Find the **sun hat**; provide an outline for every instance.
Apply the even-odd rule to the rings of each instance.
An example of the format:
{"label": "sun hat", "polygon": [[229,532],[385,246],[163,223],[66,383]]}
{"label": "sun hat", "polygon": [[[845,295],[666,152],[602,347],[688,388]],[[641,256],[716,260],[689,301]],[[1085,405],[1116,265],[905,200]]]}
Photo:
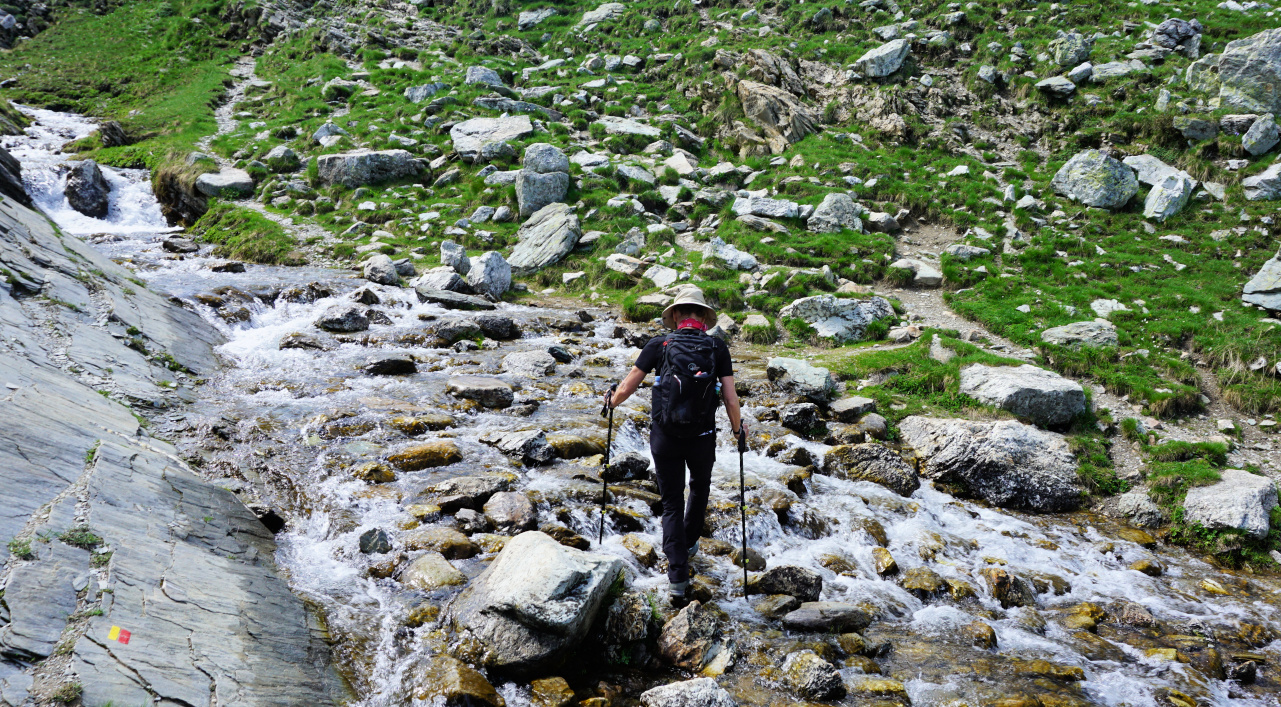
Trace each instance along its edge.
{"label": "sun hat", "polygon": [[715,310],[706,303],[703,292],[695,286],[689,286],[682,289],[678,294],[676,298],[662,313],[662,322],[669,328],[675,328],[676,324],[674,310],[683,305],[694,305],[702,311],[696,317],[710,328],[715,326],[717,317]]}

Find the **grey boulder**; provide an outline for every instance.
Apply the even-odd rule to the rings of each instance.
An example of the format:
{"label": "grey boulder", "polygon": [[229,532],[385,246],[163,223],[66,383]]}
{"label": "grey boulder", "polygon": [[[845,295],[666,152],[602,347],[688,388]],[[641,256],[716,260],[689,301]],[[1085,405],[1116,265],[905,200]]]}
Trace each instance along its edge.
{"label": "grey boulder", "polygon": [[1056,39],[1049,41],[1048,48],[1053,59],[1060,67],[1072,67],[1088,61],[1092,50],[1093,40],[1077,32],[1061,33]]}
{"label": "grey boulder", "polygon": [[1246,303],[1257,305],[1270,310],[1281,311],[1281,249],[1275,256],[1264,263],[1260,271],[1244,285],[1242,299]]}
{"label": "grey boulder", "polygon": [[977,421],[909,416],[898,426],[904,443],[915,450],[922,460],[921,471],[927,478],[960,484],[971,494],[1000,507],[1041,512],[1060,512],[1079,508],[1083,491],[1077,476],[1077,461],[1063,436],[1014,421]]}
{"label": "grey boulder", "polygon": [[500,75],[495,71],[487,67],[479,66],[472,66],[467,69],[464,81],[465,84],[476,84],[494,87],[506,87]]}
{"label": "grey boulder", "polygon": [[1270,478],[1235,469],[1226,469],[1221,474],[1221,480],[1213,485],[1188,489],[1183,506],[1185,523],[1198,524],[1209,530],[1230,530],[1241,531],[1252,538],[1261,539],[1267,536],[1270,528],[1270,511],[1278,504],[1276,484]]}
{"label": "grey boulder", "polygon": [[525,169],[518,171],[515,184],[519,215],[523,218],[527,217],[548,205],[564,201],[569,185],[569,174],[564,172],[540,173]]}
{"label": "grey boulder", "polygon": [[1281,28],[1272,28],[1228,43],[1218,60],[1218,73],[1220,85],[1219,97],[1222,106],[1236,108],[1255,113],[1281,113],[1281,93],[1277,87],[1281,85]]}
{"label": "grey boulder", "polygon": [[1082,346],[1102,347],[1119,345],[1116,326],[1105,320],[1094,320],[1092,321],[1074,322],[1069,324],[1044,330],[1041,335],[1041,340],[1047,343],[1076,348]]}
{"label": "grey boulder", "polygon": [[205,196],[210,197],[234,198],[252,196],[255,186],[254,181],[247,171],[224,167],[223,171],[203,174],[198,177],[194,184],[196,191]]}
{"label": "grey boulder", "polygon": [[1262,172],[1246,178],[1241,181],[1244,194],[1247,200],[1272,200],[1281,198],[1281,163],[1274,163]]}
{"label": "grey boulder", "polygon": [[1042,426],[1065,426],[1086,410],[1086,397],[1080,385],[1053,372],[1032,365],[1012,366],[991,366],[975,364],[960,370],[960,392],[988,404],[998,407]]}
{"label": "grey boulder", "polygon": [[535,129],[528,116],[523,114],[508,117],[496,118],[475,118],[458,123],[450,129],[450,136],[455,150],[465,162],[475,161],[485,143],[518,140],[531,135]]}
{"label": "grey boulder", "polygon": [[1267,113],[1256,119],[1249,129],[1242,137],[1242,146],[1245,151],[1254,156],[1259,156],[1269,151],[1281,141],[1277,124],[1272,113]]}
{"label": "grey boulder", "polygon": [[896,314],[888,301],[880,297],[873,297],[866,299],[852,299],[838,298],[830,293],[797,299],[779,312],[779,318],[799,318],[813,327],[818,337],[839,344],[862,340],[868,326],[874,322],[895,318]]}
{"label": "grey boulder", "polygon": [[728,692],[718,686],[713,678],[698,678],[696,679],[676,682],[650,689],[640,695],[640,701],[643,707],[735,707],[737,704]]}
{"label": "grey boulder", "polygon": [[1183,209],[1191,198],[1196,183],[1185,175],[1178,174],[1166,176],[1164,180],[1153,186],[1145,200],[1143,216],[1163,222]]}
{"label": "grey boulder", "polygon": [[1138,190],[1138,183],[1133,171],[1125,165],[1097,150],[1090,149],[1079,153],[1068,160],[1052,179],[1052,186],[1057,193],[1089,206],[1113,210],[1121,208],[1133,198]]}
{"label": "grey boulder", "polygon": [[338,304],[330,307],[314,322],[316,326],[327,331],[342,333],[348,333],[368,330],[371,321],[365,315],[363,310],[357,304]]}
{"label": "grey boulder", "polygon": [[578,219],[569,205],[561,203],[550,203],[531,215],[517,233],[518,243],[507,260],[514,272],[521,274],[533,273],[544,267],[558,262],[572,251],[582,234]]}
{"label": "grey boulder", "polygon": [[65,188],[65,195],[72,208],[85,215],[94,218],[102,218],[107,215],[109,208],[109,193],[111,188],[95,160],[83,160],[74,164],[68,176]]}
{"label": "grey boulder", "polygon": [[467,271],[466,281],[470,288],[475,292],[497,300],[512,287],[512,267],[497,251],[488,251],[481,255],[470,259]]}
{"label": "grey boulder", "polygon": [[298,170],[301,165],[300,157],[292,149],[285,145],[278,145],[269,151],[263,158],[263,162],[275,172],[293,172]]}
{"label": "grey boulder", "polygon": [[816,402],[825,403],[835,398],[837,394],[837,382],[827,368],[818,367],[799,359],[776,357],[770,359],[767,364],[767,376],[769,380],[786,389]]}
{"label": "grey boulder", "polygon": [[440,258],[442,266],[447,266],[452,268],[460,275],[466,276],[470,269],[470,261],[467,255],[464,247],[450,240],[443,240],[440,245]]}
{"label": "grey boulder", "polygon": [[829,193],[815,209],[806,223],[807,229],[812,232],[823,233],[838,233],[845,229],[850,229],[856,232],[862,232],[863,228],[860,216],[862,212],[848,195],[843,193]]}
{"label": "grey boulder", "polygon": [[412,154],[404,150],[394,149],[381,151],[359,151],[319,156],[317,160],[318,177],[321,182],[327,184],[337,184],[350,188],[407,178],[418,174],[421,170],[421,164]]}
{"label": "grey boulder", "polygon": [[401,284],[400,277],[393,262],[390,257],[379,252],[367,259],[363,266],[363,275],[365,279],[378,284],[393,286]]}
{"label": "grey boulder", "polygon": [[911,44],[905,39],[895,39],[869,51],[855,62],[855,68],[866,76],[876,78],[889,76],[899,69],[910,52]]}
{"label": "grey boulder", "polygon": [[493,563],[463,590],[449,607],[447,617],[456,630],[473,638],[480,648],[480,661],[496,673],[528,674],[553,664],[580,643],[587,633],[622,565],[620,560],[565,547],[549,536],[536,530],[519,534],[509,541]]}

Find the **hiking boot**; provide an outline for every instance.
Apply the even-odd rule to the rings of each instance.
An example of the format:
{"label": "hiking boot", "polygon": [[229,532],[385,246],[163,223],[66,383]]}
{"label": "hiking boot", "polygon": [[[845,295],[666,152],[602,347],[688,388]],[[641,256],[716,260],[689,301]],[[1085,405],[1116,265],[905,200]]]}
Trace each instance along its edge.
{"label": "hiking boot", "polygon": [[673,582],[669,584],[669,599],[674,604],[680,604],[685,602],[687,598],[687,593],[689,582],[686,581],[682,582]]}
{"label": "hiking boot", "polygon": [[696,556],[699,549],[699,540],[695,540],[694,544],[689,547],[687,553],[687,558],[690,559],[694,558]]}

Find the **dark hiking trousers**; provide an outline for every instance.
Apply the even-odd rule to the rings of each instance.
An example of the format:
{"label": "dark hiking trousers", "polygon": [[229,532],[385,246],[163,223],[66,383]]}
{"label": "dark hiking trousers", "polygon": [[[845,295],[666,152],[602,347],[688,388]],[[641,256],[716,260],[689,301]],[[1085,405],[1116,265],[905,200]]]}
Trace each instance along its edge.
{"label": "dark hiking trousers", "polygon": [[[655,466],[655,473],[662,503],[663,550],[668,560],[668,578],[670,582],[684,582],[690,579],[688,564],[688,549],[701,537],[710,490],[711,473],[715,459],[715,433],[692,438],[678,438],[667,435],[656,425],[652,425],[650,444]],[[690,493],[687,504],[684,496],[686,481],[686,468],[688,468]]]}

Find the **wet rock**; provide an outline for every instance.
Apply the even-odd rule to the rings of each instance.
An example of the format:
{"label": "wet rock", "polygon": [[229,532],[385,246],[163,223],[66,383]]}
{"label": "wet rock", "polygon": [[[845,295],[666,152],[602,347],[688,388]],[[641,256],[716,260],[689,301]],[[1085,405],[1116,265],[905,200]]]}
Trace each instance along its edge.
{"label": "wet rock", "polygon": [[1107,616],[1107,612],[1097,605],[1089,602],[1084,602],[1074,607],[1060,622],[1068,630],[1078,630],[1095,631],[1099,622],[1103,621]]}
{"label": "wet rock", "polygon": [[981,422],[911,416],[901,422],[899,428],[905,445],[914,448],[922,459],[920,470],[928,478],[963,484],[967,491],[999,506],[1043,512],[1057,512],[1074,509],[1080,505],[1082,492],[1076,472],[1076,460],[1063,436],[1013,421]]}
{"label": "wet rock", "polygon": [[733,707],[738,704],[724,689],[720,688],[712,678],[699,678],[691,680],[676,682],[650,689],[639,696],[643,707]]}
{"label": "wet rock", "polygon": [[1078,348],[1082,346],[1101,347],[1118,345],[1118,339],[1115,325],[1105,320],[1077,322],[1044,330],[1041,335],[1041,340],[1050,344]]}
{"label": "wet rock", "polygon": [[1111,612],[1116,615],[1118,622],[1124,625],[1133,626],[1143,628],[1148,628],[1156,626],[1157,622],[1153,615],[1143,606],[1132,602],[1123,602],[1118,611]]}
{"label": "wet rock", "polygon": [[380,462],[367,462],[356,466],[352,469],[352,473],[355,478],[372,483],[388,483],[396,481],[396,475],[387,465]]}
{"label": "wet rock", "polygon": [[357,151],[345,153],[322,155],[317,158],[317,177],[322,184],[337,184],[353,189],[361,186],[381,183],[413,176],[422,171],[421,163],[408,151],[397,149],[380,151]]}
{"label": "wet rock", "polygon": [[452,565],[443,555],[437,552],[427,552],[416,559],[402,570],[400,576],[401,583],[411,588],[429,592],[448,587],[467,584],[467,577]]}
{"label": "wet rock", "polygon": [[579,435],[563,434],[553,434],[548,436],[548,441],[558,457],[564,459],[575,459],[604,453],[605,449],[604,440],[600,438],[590,438]]}
{"label": "wet rock", "polygon": [[377,253],[368,258],[363,265],[363,276],[371,282],[391,286],[398,286],[402,281],[390,257],[381,253]]}
{"label": "wet rock", "polygon": [[493,525],[489,519],[480,512],[469,508],[461,508],[454,513],[454,525],[461,532],[469,536],[479,534],[490,533],[493,529]]}
{"label": "wet rock", "polygon": [[420,302],[437,304],[445,308],[468,311],[483,310],[495,310],[495,305],[483,298],[434,288],[420,282],[415,284],[415,292]]}
{"label": "wet rock", "polygon": [[392,548],[390,536],[382,529],[377,528],[366,531],[359,538],[359,548],[361,553],[366,554],[383,554],[391,551]]}
{"label": "wet rock", "polygon": [[1133,171],[1119,161],[1096,150],[1085,150],[1072,157],[1056,174],[1051,183],[1055,192],[1089,206],[1114,210],[1123,207],[1138,192],[1138,183]]}
{"label": "wet rock", "polygon": [[934,571],[926,567],[917,567],[906,570],[902,575],[901,582],[903,588],[924,601],[935,597],[947,586],[943,579]]}
{"label": "wet rock", "polygon": [[364,366],[363,371],[366,375],[380,376],[385,375],[409,375],[417,372],[417,365],[412,357],[405,355],[375,359]]}
{"label": "wet rock", "polygon": [[450,378],[446,385],[446,392],[455,397],[473,400],[488,408],[499,409],[510,407],[514,399],[514,394],[511,386],[497,378],[478,376],[455,376]]}
{"label": "wet rock", "polygon": [[567,204],[551,203],[534,212],[517,233],[518,243],[508,260],[514,272],[521,274],[529,274],[559,261],[572,251],[582,234],[578,218]]}
{"label": "wet rock", "polygon": [[95,160],[84,160],[73,163],[65,187],[65,195],[70,206],[77,211],[92,218],[105,218],[109,209],[109,193],[111,188]]}
{"label": "wet rock", "polygon": [[780,619],[801,607],[802,602],[793,596],[784,594],[770,595],[756,603],[753,607],[757,612],[770,619]]}
{"label": "wet rock", "polygon": [[1022,418],[1043,426],[1064,426],[1086,411],[1086,398],[1081,385],[1052,372],[1032,365],[1012,366],[990,366],[975,364],[961,370],[960,391],[982,402],[997,406]]}
{"label": "wet rock", "polygon": [[801,603],[800,607],[785,615],[782,619],[783,626],[790,630],[821,632],[858,632],[870,625],[872,617],[863,609],[856,605],[838,602],[823,602],[814,601]]}
{"label": "wet rock", "polygon": [[502,531],[519,533],[537,528],[538,515],[535,507],[524,493],[516,492],[500,492],[493,495],[484,505],[484,514],[493,524],[497,528]]}
{"label": "wet rock", "polygon": [[621,566],[619,559],[590,554],[565,547],[543,532],[531,531],[518,535],[509,541],[495,560],[451,604],[447,617],[456,630],[475,639],[481,645],[481,663],[500,673],[521,674],[540,669],[555,662],[576,646],[586,634]]}
{"label": "wet rock", "polygon": [[515,352],[504,357],[502,367],[505,372],[530,380],[537,380],[555,374],[557,362],[554,357],[546,351],[531,351]]}
{"label": "wet rock", "polygon": [[282,336],[279,346],[279,350],[294,349],[300,349],[320,351],[329,349],[326,344],[316,337],[308,334],[296,332]]}
{"label": "wet rock", "polygon": [[829,406],[829,412],[833,418],[842,422],[854,422],[867,413],[876,412],[876,402],[869,398],[858,396],[850,396],[836,401]]}
{"label": "wet rock", "polygon": [[482,436],[480,441],[496,448],[508,456],[521,460],[522,464],[531,465],[545,464],[555,459],[555,451],[549,443],[546,434],[540,430],[529,430],[513,431],[495,430]]}
{"label": "wet rock", "polygon": [[452,560],[468,559],[479,553],[479,547],[465,535],[455,529],[444,527],[438,527],[414,531],[404,537],[403,541],[405,548],[410,551],[426,550],[439,553],[447,559]]}
{"label": "wet rock", "polygon": [[498,341],[504,341],[519,338],[521,334],[519,327],[511,317],[493,314],[484,314],[476,317],[474,321],[485,337]]}
{"label": "wet rock", "polygon": [[531,696],[534,707],[568,707],[574,702],[574,692],[563,678],[556,677],[535,680],[530,683]]}
{"label": "wet rock", "polygon": [[847,691],[839,673],[834,666],[821,658],[812,651],[806,650],[792,653],[788,655],[782,667],[784,682],[790,690],[803,698],[828,701],[844,698]]}
{"label": "wet rock", "polygon": [[388,461],[402,471],[412,471],[448,465],[461,461],[463,457],[459,447],[451,440],[444,439],[414,445],[388,456]]}
{"label": "wet rock", "polygon": [[641,565],[650,568],[654,567],[658,561],[658,555],[653,545],[640,536],[634,533],[628,533],[623,538],[621,543]]}
{"label": "wet rock", "polygon": [[1031,587],[1023,580],[998,567],[987,567],[982,570],[982,574],[993,597],[1006,609],[1017,607],[1036,607],[1035,595]]}
{"label": "wet rock", "polygon": [[886,549],[882,547],[876,547],[871,550],[874,562],[874,568],[877,574],[883,577],[893,575],[899,572],[897,563],[890,552]]}
{"label": "wet rock", "polygon": [[1164,572],[1164,568],[1159,562],[1149,559],[1141,559],[1129,565],[1129,569],[1137,571],[1152,577],[1160,577]]}
{"label": "wet rock", "polygon": [[[762,571],[766,569],[767,563],[763,555],[752,548],[748,547],[746,552],[747,558],[747,569],[750,571]],[[743,552],[741,548],[734,548],[730,554],[730,558],[733,565],[739,567],[743,567]]]}
{"label": "wet rock", "polygon": [[844,479],[877,483],[904,496],[909,496],[919,488],[920,484],[916,471],[894,451],[880,444],[867,443],[855,445],[845,445],[834,447],[827,451],[823,458],[823,472]]}
{"label": "wet rock", "polygon": [[1242,531],[1251,538],[1260,539],[1268,535],[1270,527],[1270,511],[1278,504],[1276,484],[1268,477],[1234,469],[1228,469],[1221,472],[1221,481],[1209,486],[1196,487],[1189,489],[1183,504],[1185,523],[1198,523],[1208,530],[1233,530]]}
{"label": "wet rock", "polygon": [[882,297],[871,297],[867,299],[850,299],[838,298],[830,293],[797,299],[779,312],[779,318],[800,318],[813,327],[818,338],[838,345],[862,340],[869,325],[876,321],[892,319],[897,316],[889,302]]}
{"label": "wet rock", "polygon": [[993,628],[987,623],[980,621],[974,621],[962,627],[962,631],[964,636],[969,639],[971,645],[986,650],[996,649],[997,645],[997,636]]}
{"label": "wet rock", "polygon": [[161,244],[162,249],[168,252],[183,254],[191,254],[199,251],[199,246],[191,239],[176,237],[168,237]]}
{"label": "wet rock", "polygon": [[424,660],[425,664],[419,669],[413,670],[414,696],[417,700],[440,707],[505,707],[505,701],[483,675],[458,659],[445,655],[438,655]]}
{"label": "wet rock", "polygon": [[823,582],[821,576],[809,569],[790,565],[783,565],[771,569],[759,575],[749,578],[747,589],[749,594],[786,594],[797,598],[804,602],[817,602],[820,598]]}
{"label": "wet rock", "polygon": [[805,433],[821,426],[822,422],[819,416],[819,408],[813,403],[799,403],[785,407],[780,416],[780,423],[787,428]]}
{"label": "wet rock", "polygon": [[643,480],[649,478],[650,461],[647,457],[636,452],[628,452],[612,458],[608,470],[601,473],[610,482]]}
{"label": "wet rock", "polygon": [[828,402],[837,396],[837,384],[828,369],[814,366],[800,359],[776,357],[770,359],[767,365],[767,377],[781,387],[816,402]]}
{"label": "wet rock", "polygon": [[330,307],[314,322],[316,326],[327,331],[345,333],[364,331],[369,328],[369,319],[365,316],[363,308],[355,304],[338,304]]}
{"label": "wet rock", "polygon": [[720,624],[715,615],[705,609],[699,601],[694,600],[664,625],[658,641],[658,649],[661,656],[674,666],[693,672],[701,670],[715,655],[720,649],[719,638]]}

